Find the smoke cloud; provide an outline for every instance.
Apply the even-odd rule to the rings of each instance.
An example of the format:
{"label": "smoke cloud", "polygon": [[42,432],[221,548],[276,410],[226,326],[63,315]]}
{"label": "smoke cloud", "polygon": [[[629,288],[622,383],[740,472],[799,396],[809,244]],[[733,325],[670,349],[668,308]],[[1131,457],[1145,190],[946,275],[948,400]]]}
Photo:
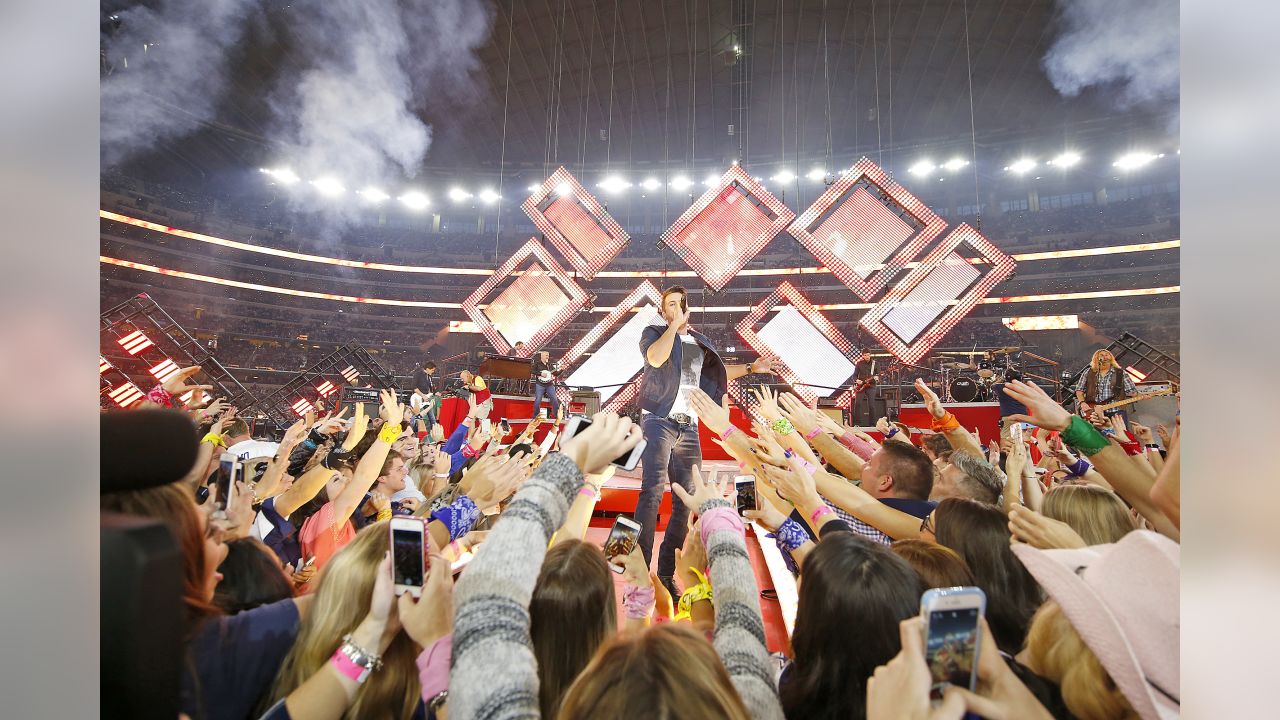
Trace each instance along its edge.
{"label": "smoke cloud", "polygon": [[1050,80],[1061,94],[1072,98],[1091,86],[1115,90],[1114,102],[1122,108],[1173,101],[1178,98],[1180,74],[1179,57],[1179,9],[1177,0],[1058,0],[1059,16],[1062,31],[1043,59],[1043,65]]}
{"label": "smoke cloud", "polygon": [[102,37],[104,63],[110,68],[101,79],[100,141],[102,162],[109,166],[139,152],[154,148],[157,143],[180,137],[198,128],[202,122],[214,120],[219,99],[226,86],[229,52],[241,39],[249,17],[258,10],[260,0],[204,0],[200,2],[165,0],[154,8],[138,5],[116,13],[121,27]]}

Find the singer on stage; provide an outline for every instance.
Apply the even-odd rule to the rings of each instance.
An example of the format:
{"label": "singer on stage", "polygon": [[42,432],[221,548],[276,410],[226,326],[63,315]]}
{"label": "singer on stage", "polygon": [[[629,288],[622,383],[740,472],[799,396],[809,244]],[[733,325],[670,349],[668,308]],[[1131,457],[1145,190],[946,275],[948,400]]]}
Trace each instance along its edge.
{"label": "singer on stage", "polygon": [[[639,345],[646,362],[639,392],[639,403],[642,410],[641,426],[647,445],[642,456],[642,488],[633,517],[641,526],[639,543],[647,563],[652,564],[652,548],[659,506],[668,482],[678,483],[692,493],[692,467],[702,462],[696,416],[685,395],[688,389],[700,388],[716,401],[726,397],[728,381],[752,373],[769,373],[773,367],[770,360],[762,357],[750,365],[725,365],[709,339],[691,328],[686,288],[674,286],[663,291],[659,317],[643,331]],[[673,494],[671,516],[658,556],[656,573],[675,599],[681,595],[674,584],[675,550],[684,545],[689,511]]]}

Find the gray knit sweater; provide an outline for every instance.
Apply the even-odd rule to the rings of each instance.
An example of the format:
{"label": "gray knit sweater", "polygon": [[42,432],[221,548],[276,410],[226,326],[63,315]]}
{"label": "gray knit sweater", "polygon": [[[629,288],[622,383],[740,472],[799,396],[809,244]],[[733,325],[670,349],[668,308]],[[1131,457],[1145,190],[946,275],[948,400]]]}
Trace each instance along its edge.
{"label": "gray knit sweater", "polygon": [[[537,667],[530,640],[529,604],[550,538],[563,521],[575,493],[583,484],[581,472],[569,457],[555,453],[547,458],[514,498],[456,585],[452,665],[449,684],[449,716],[455,720],[490,720],[539,717]],[[754,580],[742,535],[723,529],[710,535],[708,549],[710,576],[716,595],[716,622],[714,644],[744,702],[755,719],[780,720],[783,716],[772,678]],[[702,509],[709,509],[724,501],[710,501]]]}

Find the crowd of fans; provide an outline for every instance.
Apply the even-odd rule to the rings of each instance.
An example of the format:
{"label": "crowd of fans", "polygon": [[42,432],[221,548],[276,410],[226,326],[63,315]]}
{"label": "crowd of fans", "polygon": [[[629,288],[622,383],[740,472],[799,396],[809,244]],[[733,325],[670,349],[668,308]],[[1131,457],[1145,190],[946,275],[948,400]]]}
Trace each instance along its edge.
{"label": "crowd of fans", "polygon": [[[185,413],[200,427],[198,459],[186,478],[158,488],[103,494],[102,509],[153,518],[169,525],[183,553],[185,613],[182,711],[191,718],[624,718],[961,718],[967,711],[988,718],[1165,718],[1178,716],[1179,426],[1150,428],[1115,417],[1073,415],[1033,385],[1010,382],[1007,391],[1028,413],[1008,417],[1002,439],[986,448],[919,382],[932,421],[922,429],[881,422],[875,437],[847,427],[789,395],[760,394],[753,433],[731,425],[726,400],[690,390],[691,408],[756,485],[759,506],[740,515],[732,500],[733,479],[695,469],[692,487],[672,486],[673,496],[696,516],[677,562],[678,598],[655,581],[638,550],[616,560],[624,582],[618,591],[602,548],[583,539],[611,463],[641,441],[630,419],[601,413],[586,430],[546,453],[533,446],[531,430],[505,436],[475,405],[457,428],[427,427],[386,391],[379,407],[299,420],[278,444],[261,442],[222,400],[207,401],[190,367],[150,391],[147,404]],[[977,586],[988,598],[978,646],[976,687],[951,686],[932,704],[920,606],[923,591],[949,586]],[[752,571],[746,533],[751,522],[771,535],[800,583],[794,630],[778,660],[767,648],[759,576]],[[428,569],[418,597],[394,592],[387,525],[403,515],[426,522]],[[245,479],[219,490],[219,456],[225,451],[246,461]]]}

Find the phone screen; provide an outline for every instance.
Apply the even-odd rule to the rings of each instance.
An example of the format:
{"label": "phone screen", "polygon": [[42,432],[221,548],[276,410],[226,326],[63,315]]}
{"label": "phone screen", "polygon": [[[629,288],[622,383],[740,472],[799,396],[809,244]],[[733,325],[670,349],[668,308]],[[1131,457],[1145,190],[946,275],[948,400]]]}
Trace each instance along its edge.
{"label": "phone screen", "polygon": [[937,610],[929,612],[926,645],[926,659],[931,675],[930,697],[934,700],[941,700],[948,684],[972,690],[976,656],[976,646],[978,630],[979,607]]}
{"label": "phone screen", "polygon": [[[626,468],[632,455],[635,451],[634,447],[633,449],[625,454],[613,460],[611,464]],[[582,417],[579,421],[573,435],[576,435],[581,433],[591,426],[591,422],[587,417]],[[571,435],[566,434],[562,440],[562,444],[570,439]]]}
{"label": "phone screen", "polygon": [[219,469],[216,475],[217,489],[217,500],[224,508],[229,499],[229,490],[231,484],[236,478],[239,462],[236,456],[230,453],[221,453]]}
{"label": "phone screen", "polygon": [[758,504],[755,481],[754,477],[748,476],[741,476],[735,480],[737,494],[736,503],[737,510],[740,514],[747,510],[754,510],[758,509]]}
{"label": "phone screen", "polygon": [[422,587],[424,579],[424,565],[423,532],[413,530],[397,528],[392,530],[394,581],[396,585],[402,585]]}
{"label": "phone screen", "polygon": [[628,555],[633,551],[638,540],[639,528],[628,523],[626,518],[619,517],[615,522],[604,545],[604,553],[608,562],[614,567],[619,566],[612,561],[616,558]]}

